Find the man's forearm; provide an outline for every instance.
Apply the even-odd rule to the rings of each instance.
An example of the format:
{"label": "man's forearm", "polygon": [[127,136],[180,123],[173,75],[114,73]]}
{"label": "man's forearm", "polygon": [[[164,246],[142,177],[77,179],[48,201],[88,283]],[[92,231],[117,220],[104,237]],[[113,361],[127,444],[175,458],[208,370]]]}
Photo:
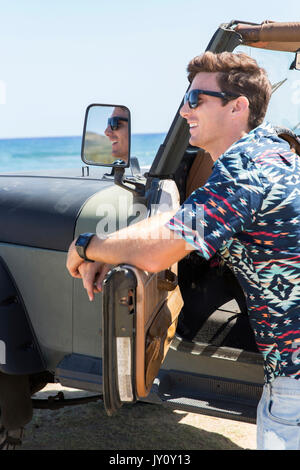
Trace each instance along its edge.
{"label": "man's forearm", "polygon": [[172,217],[173,212],[168,213],[164,213],[154,217],[146,219],[136,224],[132,225],[112,234],[106,240],[101,240],[97,236],[92,239],[87,249],[86,254],[90,259],[115,265],[124,263],[133,265],[141,269],[152,272],[156,272],[168,267],[188,254],[193,248],[189,245],[181,238],[176,237],[174,232],[168,229],[164,224]]}

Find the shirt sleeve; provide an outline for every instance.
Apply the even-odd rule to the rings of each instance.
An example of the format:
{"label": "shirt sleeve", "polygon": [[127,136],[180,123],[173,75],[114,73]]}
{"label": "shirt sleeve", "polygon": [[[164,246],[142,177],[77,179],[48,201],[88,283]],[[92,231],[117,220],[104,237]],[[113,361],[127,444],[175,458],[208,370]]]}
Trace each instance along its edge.
{"label": "shirt sleeve", "polygon": [[226,167],[223,161],[217,161],[212,174],[205,186],[194,191],[184,203],[173,217],[165,226],[174,231],[189,243],[207,260],[211,258],[223,243],[252,225],[262,204],[264,196],[264,188],[259,177],[258,170],[254,165],[249,164],[249,160],[238,154],[226,158]]}

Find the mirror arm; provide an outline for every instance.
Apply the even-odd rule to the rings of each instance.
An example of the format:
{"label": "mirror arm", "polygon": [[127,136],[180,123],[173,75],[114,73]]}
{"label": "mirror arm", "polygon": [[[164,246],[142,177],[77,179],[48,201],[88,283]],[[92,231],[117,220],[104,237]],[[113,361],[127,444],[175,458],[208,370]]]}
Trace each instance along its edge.
{"label": "mirror arm", "polygon": [[[119,186],[133,193],[137,196],[143,196],[145,193],[145,186],[144,184],[129,180],[125,178],[124,180],[124,178],[125,168],[118,167],[114,167],[114,183]],[[131,187],[123,183],[127,183],[133,186],[134,187]]]}

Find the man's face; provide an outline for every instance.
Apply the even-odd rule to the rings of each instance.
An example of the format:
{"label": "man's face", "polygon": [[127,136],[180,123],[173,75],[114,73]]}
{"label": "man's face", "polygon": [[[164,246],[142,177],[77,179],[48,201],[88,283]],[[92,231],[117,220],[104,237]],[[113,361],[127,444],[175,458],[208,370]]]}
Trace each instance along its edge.
{"label": "man's face", "polygon": [[[229,103],[224,106],[221,98],[200,94],[199,97],[199,105],[193,109],[190,108],[188,102],[184,104],[180,111],[181,116],[186,119],[190,129],[190,138],[189,143],[194,146],[200,147],[210,152],[215,148],[216,142],[222,138],[230,123],[230,111]],[[199,72],[195,77],[191,85],[190,90],[197,89],[212,91],[221,91],[217,81],[217,73]]]}
{"label": "man's face", "polygon": [[[117,159],[121,159],[127,162],[128,160],[128,121],[119,120],[118,125],[118,129],[112,130],[109,124],[105,130],[105,134],[109,139],[111,143],[112,147],[112,154],[113,158]],[[127,111],[119,107],[115,107],[111,117],[129,118]]]}

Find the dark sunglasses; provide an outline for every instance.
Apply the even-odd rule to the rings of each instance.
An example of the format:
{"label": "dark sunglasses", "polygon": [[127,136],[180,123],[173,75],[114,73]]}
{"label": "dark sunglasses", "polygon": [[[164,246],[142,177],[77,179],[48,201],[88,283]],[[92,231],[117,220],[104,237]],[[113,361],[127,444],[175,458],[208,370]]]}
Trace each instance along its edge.
{"label": "dark sunglasses", "polygon": [[220,92],[212,91],[197,89],[193,89],[185,94],[184,99],[184,105],[187,101],[188,102],[190,109],[194,109],[198,106],[199,102],[199,95],[202,94],[220,98],[227,100],[233,99],[238,97],[241,96],[236,94],[225,92]]}
{"label": "dark sunglasses", "polygon": [[108,118],[108,124],[106,125],[110,126],[111,130],[117,130],[119,127],[119,121],[124,121],[128,122],[128,118],[121,117],[117,116],[112,117]]}

